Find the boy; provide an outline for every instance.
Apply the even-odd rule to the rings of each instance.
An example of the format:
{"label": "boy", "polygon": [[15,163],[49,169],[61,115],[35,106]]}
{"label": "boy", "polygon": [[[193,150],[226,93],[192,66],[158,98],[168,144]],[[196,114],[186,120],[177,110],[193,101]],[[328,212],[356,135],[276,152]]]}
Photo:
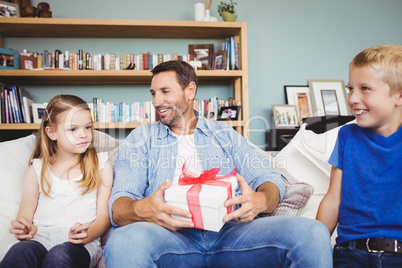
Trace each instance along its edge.
{"label": "boy", "polygon": [[334,267],[402,267],[402,196],[401,192],[402,174],[402,53],[402,45],[384,45],[367,49],[358,54],[350,64],[348,87],[350,91],[348,102],[349,106],[356,117],[357,124],[349,124],[340,129],[334,150],[329,160],[332,167],[329,190],[320,205],[317,215],[317,219],[324,223],[332,234],[338,223],[338,234],[334,251]]}

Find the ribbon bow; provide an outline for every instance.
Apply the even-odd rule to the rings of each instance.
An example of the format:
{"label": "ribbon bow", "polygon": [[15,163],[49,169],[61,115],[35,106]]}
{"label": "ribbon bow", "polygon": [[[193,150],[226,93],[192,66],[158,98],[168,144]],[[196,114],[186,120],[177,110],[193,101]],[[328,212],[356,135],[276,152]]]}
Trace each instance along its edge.
{"label": "ribbon bow", "polygon": [[[178,185],[194,185],[186,192],[186,197],[189,209],[192,216],[192,220],[195,228],[204,229],[199,197],[199,194],[202,188],[202,185],[208,185],[221,187],[225,187],[227,190],[228,196],[226,200],[232,198],[232,185],[230,182],[222,181],[220,180],[222,179],[234,176],[237,174],[237,167],[235,166],[233,170],[229,174],[221,176],[217,176],[217,175],[221,168],[215,168],[208,170],[202,172],[200,176],[197,176],[186,168],[186,164],[184,164],[182,168],[182,174],[179,178]],[[228,214],[232,211],[232,207],[230,206],[226,208]]]}

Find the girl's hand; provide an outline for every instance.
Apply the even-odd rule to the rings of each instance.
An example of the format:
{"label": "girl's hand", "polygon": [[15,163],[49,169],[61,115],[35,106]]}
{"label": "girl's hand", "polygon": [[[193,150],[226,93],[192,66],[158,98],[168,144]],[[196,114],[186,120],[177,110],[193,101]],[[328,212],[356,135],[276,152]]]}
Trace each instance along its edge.
{"label": "girl's hand", "polygon": [[23,217],[19,218],[21,219],[14,220],[10,223],[13,227],[8,231],[13,234],[14,234],[17,239],[20,240],[29,240],[33,238],[37,231],[37,227],[29,222],[28,220]]}
{"label": "girl's hand", "polygon": [[88,239],[88,231],[90,224],[82,224],[78,222],[77,222],[70,228],[69,235],[69,242],[73,244],[83,244],[87,243]]}

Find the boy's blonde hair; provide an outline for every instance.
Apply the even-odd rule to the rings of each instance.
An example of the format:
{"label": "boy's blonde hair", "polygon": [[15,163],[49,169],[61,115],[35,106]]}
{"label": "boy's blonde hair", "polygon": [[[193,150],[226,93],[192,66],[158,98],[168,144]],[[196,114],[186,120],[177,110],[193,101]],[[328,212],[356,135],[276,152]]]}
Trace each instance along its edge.
{"label": "boy's blonde hair", "polygon": [[[37,134],[35,147],[29,161],[29,165],[33,164],[31,159],[38,158],[42,159],[42,166],[40,182],[41,187],[46,196],[50,197],[49,194],[51,187],[48,170],[49,166],[54,160],[54,156],[57,152],[57,143],[49,138],[45,130],[46,126],[50,126],[55,129],[56,129],[63,114],[71,109],[76,108],[82,109],[90,111],[89,107],[85,101],[78,97],[73,95],[58,95],[51,99],[46,108],[46,111],[42,119],[40,127]],[[92,128],[92,138],[91,145],[85,152],[80,155],[80,166],[83,177],[80,182],[80,187],[84,189],[82,195],[93,190],[98,187],[101,182],[101,178],[99,170],[98,159],[96,151],[92,144],[94,135]],[[69,172],[70,169],[66,171]]]}
{"label": "boy's blonde hair", "polygon": [[402,89],[402,45],[391,44],[389,45],[383,45],[370,48],[363,51],[356,55],[354,59],[350,62],[349,68],[356,67],[358,68],[363,67],[368,67],[373,69],[378,72],[381,76],[383,81],[389,85],[390,89],[390,94],[394,94],[400,92]]}

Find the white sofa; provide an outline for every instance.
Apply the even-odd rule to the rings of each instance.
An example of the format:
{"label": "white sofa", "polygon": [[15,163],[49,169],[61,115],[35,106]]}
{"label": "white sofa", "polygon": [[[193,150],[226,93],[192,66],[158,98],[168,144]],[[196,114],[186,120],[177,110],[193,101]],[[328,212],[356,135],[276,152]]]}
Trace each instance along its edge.
{"label": "white sofa", "polygon": [[[322,134],[316,134],[306,129],[304,124],[291,142],[275,156],[267,152],[258,149],[281,173],[286,182],[287,192],[284,200],[271,215],[297,215],[314,219],[320,202],[328,188],[329,180],[330,166],[327,161],[336,141],[338,127]],[[14,236],[9,233],[10,223],[17,215],[22,192],[23,175],[28,163],[29,158],[34,145],[35,136],[31,135],[26,137],[10,141],[0,143],[0,260],[4,257],[8,245],[16,240]],[[99,152],[104,151],[109,152],[109,158],[112,164],[115,163],[121,142],[101,132],[96,132],[95,139],[95,145]],[[103,266],[102,259],[97,267]],[[106,235],[102,241],[105,243]]]}

